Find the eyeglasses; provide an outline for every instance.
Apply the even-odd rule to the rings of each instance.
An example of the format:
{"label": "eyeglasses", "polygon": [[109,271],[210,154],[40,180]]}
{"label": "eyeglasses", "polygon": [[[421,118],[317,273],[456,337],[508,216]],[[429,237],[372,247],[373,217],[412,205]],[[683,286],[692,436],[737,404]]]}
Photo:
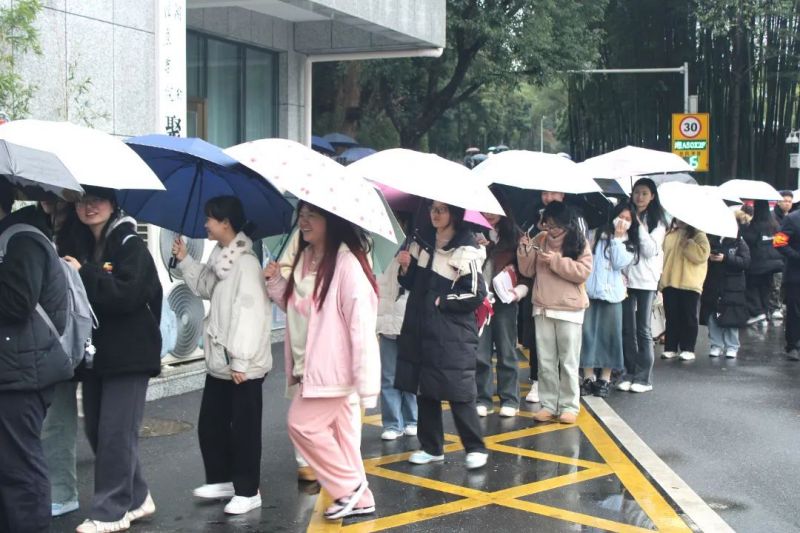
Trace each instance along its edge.
{"label": "eyeglasses", "polygon": [[428,211],[432,214],[441,215],[449,213],[449,209],[446,207],[438,207],[430,206]]}
{"label": "eyeglasses", "polygon": [[97,197],[93,196],[84,196],[76,203],[76,207],[85,208],[90,206],[95,207],[108,200],[104,198]]}

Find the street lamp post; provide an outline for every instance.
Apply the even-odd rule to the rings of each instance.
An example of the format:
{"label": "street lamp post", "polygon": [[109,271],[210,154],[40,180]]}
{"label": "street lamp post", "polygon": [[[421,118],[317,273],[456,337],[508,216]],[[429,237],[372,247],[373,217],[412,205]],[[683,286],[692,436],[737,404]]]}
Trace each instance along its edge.
{"label": "street lamp post", "polygon": [[543,115],[540,120],[540,152],[544,152],[543,127],[543,123],[546,117],[547,116]]}
{"label": "street lamp post", "polygon": [[798,144],[798,150],[796,156],[796,166],[798,170],[797,184],[797,188],[800,189],[800,130],[791,130],[785,141],[787,145],[788,144]]}

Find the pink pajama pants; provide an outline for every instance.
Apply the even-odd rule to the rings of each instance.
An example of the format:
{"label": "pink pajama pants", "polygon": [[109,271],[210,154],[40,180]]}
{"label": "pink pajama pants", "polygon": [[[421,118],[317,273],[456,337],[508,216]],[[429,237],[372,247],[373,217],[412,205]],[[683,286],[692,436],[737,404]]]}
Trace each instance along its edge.
{"label": "pink pajama pants", "polygon": [[[329,398],[302,398],[302,389],[295,395],[288,412],[288,427],[290,437],[296,449],[309,464],[314,471],[320,484],[334,500],[347,496],[353,493],[366,478],[360,450],[360,428],[352,411],[358,407],[350,404],[347,397]],[[374,506],[373,493],[367,488],[356,507]]]}

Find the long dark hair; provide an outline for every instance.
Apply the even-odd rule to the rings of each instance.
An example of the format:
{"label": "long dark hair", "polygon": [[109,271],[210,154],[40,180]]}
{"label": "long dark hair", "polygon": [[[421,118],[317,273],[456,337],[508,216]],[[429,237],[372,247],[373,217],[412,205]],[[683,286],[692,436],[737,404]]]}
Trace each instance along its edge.
{"label": "long dark hair", "polygon": [[778,225],[772,211],[769,207],[768,201],[764,200],[755,200],[753,206],[754,210],[753,214],[753,218],[750,223],[750,227],[761,235],[774,235],[778,230]]}
{"label": "long dark hair", "polygon": [[249,236],[253,228],[251,224],[247,222],[242,203],[238,197],[226,195],[213,197],[205,203],[204,210],[205,215],[218,221],[228,220],[235,234],[242,232]]}
{"label": "long dark hair", "polygon": [[[297,206],[297,218],[303,206],[324,217],[326,221],[326,231],[325,252],[318,268],[314,290],[314,296],[317,301],[317,308],[321,309],[330,287],[335,272],[337,256],[341,244],[345,243],[357,259],[376,294],[378,290],[376,278],[368,262],[367,255],[371,250],[371,243],[365,231],[340,217],[301,200]],[[297,267],[301,257],[308,244],[300,235],[299,246],[292,267],[292,274]],[[284,296],[284,302],[288,302],[294,290],[294,276],[290,274]],[[295,226],[298,226],[296,217]]]}
{"label": "long dark hair", "polygon": [[639,225],[636,215],[636,207],[632,204],[621,201],[613,210],[609,222],[598,228],[595,233],[595,246],[603,240],[605,243],[604,256],[610,260],[610,253],[611,241],[614,237],[615,233],[614,220],[624,211],[629,211],[631,215],[631,225],[627,233],[627,240],[624,242],[626,249],[634,254],[634,259],[633,264],[638,263],[640,251],[639,232],[638,234]]}
{"label": "long dark hair", "polygon": [[506,214],[500,218],[496,227],[498,238],[497,249],[502,250],[514,250],[517,248],[520,235],[521,232],[517,224],[509,204],[504,194],[496,187],[492,187],[491,190]]}
{"label": "long dark hair", "polygon": [[542,220],[546,221],[551,220],[558,226],[566,230],[566,234],[562,246],[561,254],[566,257],[575,260],[584,252],[586,245],[586,239],[579,226],[577,214],[573,208],[561,202],[553,201],[545,207],[542,216]]}
{"label": "long dark hair", "polygon": [[91,196],[107,200],[112,204],[112,213],[101,231],[99,239],[95,238],[89,227],[79,220],[74,224],[69,246],[74,246],[79,260],[100,263],[105,253],[109,229],[124,215],[118,204],[115,191],[107,188],[92,186],[84,186],[85,197]]}
{"label": "long dark hair", "polygon": [[[653,196],[651,201],[646,209],[644,213],[644,222],[646,223],[648,231],[655,229],[659,223],[667,226],[665,213],[660,201],[656,184],[652,179],[644,177],[638,179],[634,184],[631,190],[631,196],[637,186],[644,186],[648,188]],[[633,214],[638,215],[637,210],[634,206]]]}

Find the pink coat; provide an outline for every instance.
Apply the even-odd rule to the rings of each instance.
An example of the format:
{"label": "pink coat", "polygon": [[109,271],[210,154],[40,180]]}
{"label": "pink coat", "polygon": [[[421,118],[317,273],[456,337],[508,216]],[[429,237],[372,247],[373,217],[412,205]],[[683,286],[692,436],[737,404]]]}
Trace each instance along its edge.
{"label": "pink coat", "polygon": [[[380,357],[376,329],[378,298],[356,257],[345,247],[341,247],[337,257],[335,271],[324,303],[320,310],[316,305],[312,306],[308,327],[302,393],[304,398],[324,398],[348,396],[355,392],[363,399],[375,397],[380,393]],[[288,281],[280,276],[276,276],[267,285],[270,298],[285,310],[283,295]],[[298,383],[292,372],[294,365],[290,345],[291,331],[287,323],[284,351],[287,386]]]}

